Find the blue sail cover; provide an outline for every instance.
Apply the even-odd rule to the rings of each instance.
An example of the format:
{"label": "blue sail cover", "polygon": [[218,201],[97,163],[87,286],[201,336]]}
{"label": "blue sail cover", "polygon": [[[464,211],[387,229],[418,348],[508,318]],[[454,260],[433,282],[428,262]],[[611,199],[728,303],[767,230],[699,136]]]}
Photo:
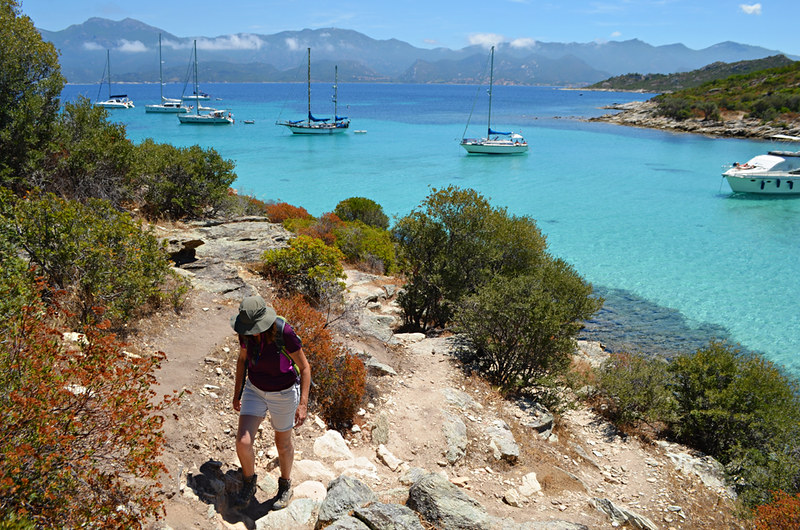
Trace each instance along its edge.
{"label": "blue sail cover", "polygon": [[325,118],[321,119],[320,118],[316,118],[309,112],[308,116],[309,120],[309,121],[318,122],[325,122],[329,121],[329,118]]}
{"label": "blue sail cover", "polygon": [[512,133],[510,132],[503,132],[492,130],[490,127],[488,130],[488,134],[491,135],[509,135]]}
{"label": "blue sail cover", "polygon": [[336,116],[335,119],[335,121],[341,121],[346,120],[349,118],[346,116]]}

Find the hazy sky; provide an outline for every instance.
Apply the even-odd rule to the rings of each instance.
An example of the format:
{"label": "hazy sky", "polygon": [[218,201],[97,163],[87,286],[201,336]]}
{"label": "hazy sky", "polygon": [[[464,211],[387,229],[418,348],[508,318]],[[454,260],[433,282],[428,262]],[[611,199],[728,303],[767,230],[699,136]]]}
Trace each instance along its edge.
{"label": "hazy sky", "polygon": [[22,0],[22,10],[39,28],[56,31],[97,16],[116,20],[131,17],[180,37],[204,36],[209,37],[239,33],[273,34],[281,31],[332,27],[355,30],[375,39],[397,38],[415,46],[429,48],[438,46],[459,49],[473,43],[507,41],[582,42],[639,39],[653,45],[681,43],[693,49],[701,49],[723,41],[732,41],[800,55],[800,38],[796,32],[800,15],[800,0],[769,0],[746,2],[729,0],[366,0]]}

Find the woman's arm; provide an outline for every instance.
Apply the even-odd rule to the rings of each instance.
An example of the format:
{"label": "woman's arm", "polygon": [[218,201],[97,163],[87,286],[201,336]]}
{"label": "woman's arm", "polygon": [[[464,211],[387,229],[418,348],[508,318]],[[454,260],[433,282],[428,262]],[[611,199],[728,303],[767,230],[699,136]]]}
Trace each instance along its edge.
{"label": "woman's arm", "polygon": [[302,348],[294,352],[288,353],[299,369],[300,375],[300,401],[295,416],[295,426],[299,426],[303,424],[307,416],[307,408],[311,379],[311,368],[305,355]]}
{"label": "woman's arm", "polygon": [[233,407],[236,412],[240,411],[241,407],[241,392],[243,387],[247,357],[247,352],[246,348],[242,346],[236,363],[236,368],[235,383],[233,397]]}

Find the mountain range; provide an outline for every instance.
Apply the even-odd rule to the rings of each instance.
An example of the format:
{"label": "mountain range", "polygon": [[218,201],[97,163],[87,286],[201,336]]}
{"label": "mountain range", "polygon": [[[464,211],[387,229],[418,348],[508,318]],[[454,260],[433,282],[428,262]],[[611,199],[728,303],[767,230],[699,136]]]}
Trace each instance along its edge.
{"label": "mountain range", "polygon": [[[118,21],[100,18],[91,19],[60,31],[39,30],[44,40],[52,42],[59,51],[62,72],[71,83],[94,83],[102,79],[106,58],[106,50],[110,50],[113,82],[158,82],[158,40],[161,35],[164,82],[186,82],[192,43],[197,41],[200,78],[205,82],[288,82],[306,80],[306,48],[312,48],[312,78],[316,81],[332,81],[333,66],[338,65],[340,82],[481,83],[486,76],[488,49],[477,45],[455,50],[445,48],[423,49],[395,39],[377,40],[352,30],[331,28],[314,30],[286,31],[269,35],[243,33],[213,37],[179,37],[131,18]],[[783,52],[732,42],[724,42],[699,50],[692,50],[679,43],[656,47],[635,39],[624,41],[577,43],[555,43],[528,41],[524,45],[498,44],[495,55],[495,82],[499,84],[582,86],[627,73],[665,73],[689,71],[716,62],[731,62],[769,57]]]}

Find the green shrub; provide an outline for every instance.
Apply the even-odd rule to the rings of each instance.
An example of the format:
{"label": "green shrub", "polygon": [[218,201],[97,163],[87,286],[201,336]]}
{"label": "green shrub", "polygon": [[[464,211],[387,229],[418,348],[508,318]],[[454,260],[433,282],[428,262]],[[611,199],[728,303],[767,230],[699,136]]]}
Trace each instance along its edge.
{"label": "green shrub", "polygon": [[213,214],[226,206],[230,186],[236,178],[233,162],[222,158],[214,149],[203,149],[196,145],[186,148],[180,148],[165,144],[157,144],[148,138],[136,149],[137,167],[135,180],[131,185],[144,213],[153,218],[163,217],[175,219],[186,217],[200,217]]}
{"label": "green shrub", "polygon": [[678,121],[682,121],[691,117],[692,115],[693,106],[689,100],[683,98],[671,97],[664,97],[659,100],[658,109],[659,114]]}
{"label": "green shrub", "polygon": [[642,434],[658,434],[674,422],[675,401],[670,390],[670,376],[667,362],[659,358],[647,358],[643,356],[623,353],[610,356],[603,364],[599,371],[597,381],[597,390],[603,405],[603,415],[624,431]]}
{"label": "green shrub", "polygon": [[571,267],[561,260],[554,260],[538,267],[532,268],[523,276],[500,276],[478,287],[477,291],[461,300],[454,318],[458,330],[467,337],[474,352],[471,359],[490,381],[506,390],[526,389],[541,383],[548,377],[564,373],[570,364],[572,352],[575,348],[575,337],[582,326],[581,321],[587,319],[599,309],[602,302],[591,297],[591,286],[583,282]]}
{"label": "green shrub", "polygon": [[371,199],[360,197],[351,197],[338,203],[334,211],[337,216],[344,221],[360,221],[369,226],[383,229],[387,229],[389,225],[389,220],[380,205]]}
{"label": "green shrub", "polygon": [[433,190],[417,210],[399,220],[393,231],[398,243],[400,269],[405,274],[407,282],[398,300],[403,310],[406,325],[423,330],[433,327],[443,327],[451,320],[454,307],[462,297],[475,293],[478,286],[499,275],[526,275],[531,269],[551,259],[545,253],[545,240],[531,218],[509,216],[505,210],[492,208],[487,200],[473,190],[466,190],[451,186],[442,190]]}
{"label": "green shrub", "polygon": [[340,296],[345,287],[343,280],[345,276],[341,261],[345,258],[338,249],[326,245],[320,240],[304,235],[290,240],[288,248],[275,249],[266,251],[263,256],[262,273],[271,279],[283,290],[290,293],[299,292],[315,302],[320,303],[327,298]]}
{"label": "green shrub", "polygon": [[395,272],[397,265],[395,246],[390,233],[386,230],[366,225],[360,221],[349,222],[342,228],[336,229],[336,247],[340,249],[349,263],[361,264],[368,270],[380,274],[391,274]]}
{"label": "green shrub", "polygon": [[109,122],[107,110],[93,105],[88,99],[81,97],[78,101],[65,103],[63,112],[59,115],[45,161],[32,175],[31,184],[62,197],[78,200],[93,198],[105,199],[118,207],[131,198],[128,186],[134,162],[134,147],[126,137],[125,125]]}
{"label": "green shrub", "polygon": [[673,375],[678,417],[673,428],[679,441],[711,455],[721,461],[732,476],[742,501],[751,506],[769,501],[769,492],[781,489],[792,493],[800,491],[800,394],[797,381],[788,377],[774,364],[754,354],[745,354],[723,343],[714,342],[692,355],[684,355],[675,359],[669,368]]}
{"label": "green shrub", "polygon": [[116,325],[128,320],[138,310],[147,303],[161,303],[168,295],[161,288],[172,274],[164,247],[150,230],[146,230],[126,213],[118,211],[107,202],[99,200],[90,200],[86,204],[60,199],[50,194],[18,200],[7,192],[0,201],[0,230],[15,250],[23,251],[29,263],[36,266],[52,289],[68,291],[66,304],[82,324],[99,318],[96,308],[105,307],[104,318],[110,318]]}

